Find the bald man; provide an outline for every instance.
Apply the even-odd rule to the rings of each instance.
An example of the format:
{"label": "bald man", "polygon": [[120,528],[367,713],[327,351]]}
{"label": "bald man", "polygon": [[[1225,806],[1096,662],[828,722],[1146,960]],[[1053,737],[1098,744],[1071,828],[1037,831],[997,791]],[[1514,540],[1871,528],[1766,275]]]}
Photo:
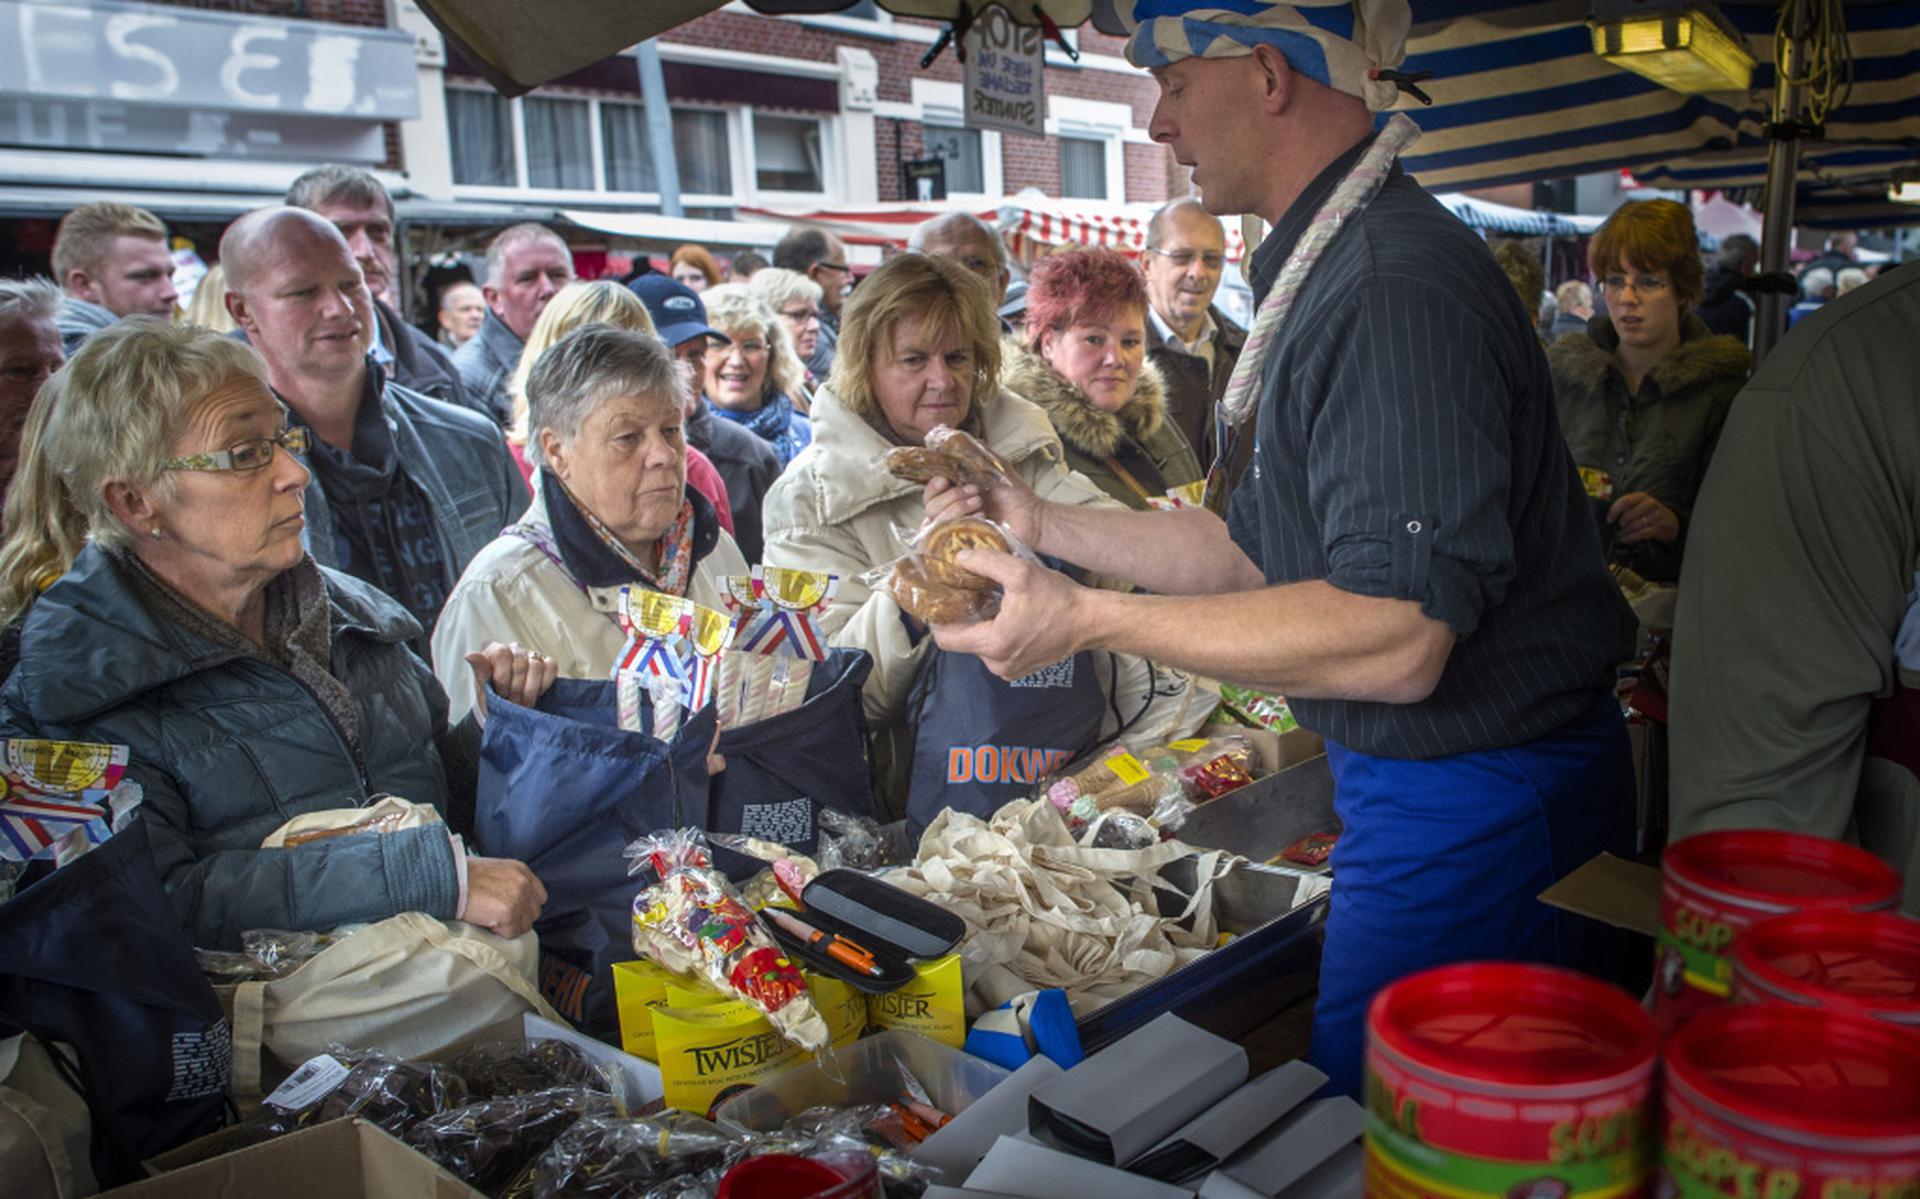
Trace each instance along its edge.
{"label": "bald man", "polygon": [[1006,249],[995,230],[970,213],[955,211],[937,216],[917,226],[909,237],[908,245],[911,250],[955,261],[987,282],[996,310],[1004,303],[1011,276]]}
{"label": "bald man", "polygon": [[270,384],[298,422],[314,434],[305,510],[310,551],[317,560],[374,584],[405,606],[422,625],[415,643],[425,657],[428,636],[450,589],[472,557],[526,508],[530,497],[495,425],[471,411],[428,398],[391,382],[369,353],[375,328],[372,299],[352,249],[333,223],[305,209],[280,207],[258,210],[233,223],[222,240],[220,258],[228,273],[227,309],[267,364]]}

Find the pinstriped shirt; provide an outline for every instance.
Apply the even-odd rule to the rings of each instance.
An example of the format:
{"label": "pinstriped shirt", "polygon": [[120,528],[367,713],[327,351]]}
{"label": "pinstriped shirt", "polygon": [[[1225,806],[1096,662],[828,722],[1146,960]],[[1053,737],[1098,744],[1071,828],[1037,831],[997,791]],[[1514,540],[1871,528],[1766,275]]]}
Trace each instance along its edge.
{"label": "pinstriped shirt", "polygon": [[[1420,759],[1521,745],[1598,716],[1609,706],[1616,665],[1631,655],[1634,619],[1606,572],[1595,522],[1558,428],[1549,365],[1510,285],[1481,240],[1396,168],[1370,206],[1348,220],[1310,274],[1263,366],[1251,465],[1233,495],[1228,519],[1235,538],[1273,584],[1320,579],[1355,594],[1413,600],[1458,639],[1434,694],[1415,704],[1299,699],[1292,705],[1302,723],[1349,749],[1384,757]],[[1252,256],[1249,275],[1257,298],[1264,298],[1309,220],[1365,148],[1362,142],[1315,180]]]}

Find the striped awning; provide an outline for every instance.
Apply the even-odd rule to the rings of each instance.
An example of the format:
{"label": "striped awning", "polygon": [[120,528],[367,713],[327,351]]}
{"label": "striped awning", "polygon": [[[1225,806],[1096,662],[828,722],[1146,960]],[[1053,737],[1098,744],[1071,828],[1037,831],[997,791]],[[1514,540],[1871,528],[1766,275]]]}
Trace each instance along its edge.
{"label": "striped awning", "polygon": [[[1432,191],[1452,191],[1626,168],[1650,187],[1728,188],[1763,184],[1768,146],[1760,130],[1771,114],[1774,34],[1779,4],[1721,3],[1721,10],[1744,36],[1759,66],[1750,92],[1679,95],[1593,55],[1585,2],[1479,6],[1460,0],[1417,3],[1406,70],[1433,72],[1423,87],[1436,102],[1430,107],[1403,105],[1425,132],[1404,163]],[[1855,63],[1855,82],[1849,101],[1828,115],[1825,140],[1803,146],[1802,181],[1885,179],[1891,167],[1920,156],[1920,2],[1847,3],[1844,14]]]}

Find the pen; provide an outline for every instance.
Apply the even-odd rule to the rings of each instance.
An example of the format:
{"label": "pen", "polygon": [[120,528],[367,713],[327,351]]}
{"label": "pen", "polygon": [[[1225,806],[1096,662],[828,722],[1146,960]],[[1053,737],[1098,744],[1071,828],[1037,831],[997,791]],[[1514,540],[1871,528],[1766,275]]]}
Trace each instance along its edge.
{"label": "pen", "polygon": [[767,908],[766,913],[782,929],[816,947],[848,967],[874,977],[880,976],[882,972],[874,962],[871,952],[841,936],[824,932],[776,908]]}

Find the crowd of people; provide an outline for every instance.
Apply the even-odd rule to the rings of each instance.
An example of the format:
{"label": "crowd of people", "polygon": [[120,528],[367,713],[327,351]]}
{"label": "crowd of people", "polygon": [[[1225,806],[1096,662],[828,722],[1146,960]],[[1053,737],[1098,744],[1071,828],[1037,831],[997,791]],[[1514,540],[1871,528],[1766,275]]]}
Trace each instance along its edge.
{"label": "crowd of people", "polygon": [[[1297,43],[1250,22],[1200,58],[1145,23],[1130,50],[1164,87],[1151,131],[1194,167],[1202,199],[1176,199],[1153,216],[1139,262],[1112,250],[1067,250],[1033,266],[1017,326],[1000,316],[1013,272],[998,232],[963,212],[936,217],[861,281],[834,233],[796,227],[764,259],[688,246],[631,282],[579,280],[566,239],[539,224],[508,227],[487,245],[482,278],[442,289],[427,333],[398,313],[393,202],[370,173],[327,165],[229,227],[187,314],[178,314],[163,224],[135,207],[93,203],[61,222],[50,280],[0,281],[0,467],[9,479],[0,549],[0,733],[129,745],[162,876],[196,942],[227,947],[249,928],[321,928],[413,909],[514,935],[532,926],[545,892],[525,865],[466,853],[486,696],[533,705],[556,678],[605,679],[624,645],[618,595],[636,587],[720,607],[725,579],[760,563],[838,576],[823,630],[873,659],[862,698],[885,807],[922,827],[937,807],[996,798],[927,784],[914,736],[934,711],[994,712],[1005,722],[1057,720],[1093,688],[1062,749],[1078,753],[1121,733],[1187,736],[1206,715],[1209,678],[1281,690],[1328,745],[1344,827],[1316,1028],[1316,1058],[1350,1087],[1365,1000],[1389,977],[1464,954],[1588,962],[1573,926],[1530,900],[1593,852],[1631,846],[1633,781],[1614,681],[1640,622],[1671,622],[1675,589],[1675,821],[1681,829],[1753,816],[1837,835],[1848,828],[1863,757],[1920,742],[1920,619],[1913,616],[1920,479],[1908,349],[1920,289],[1909,270],[1867,285],[1822,260],[1803,276],[1810,313],[1752,383],[1739,305],[1751,247],[1731,239],[1709,272],[1686,207],[1661,199],[1623,205],[1591,240],[1588,278],[1563,282],[1543,338],[1538,261],[1489,248],[1393,165],[1405,123],[1373,120],[1393,91],[1340,34],[1314,31],[1318,72],[1296,70]],[[1005,591],[998,617],[929,629],[877,580],[925,521],[992,515],[1034,554],[962,559]],[[289,817],[383,793],[441,807],[446,827],[267,850],[260,836]],[[877,463],[942,426],[969,432],[1010,467],[1001,485],[905,482]],[[1251,332],[1214,305],[1228,253],[1218,212],[1257,212],[1274,230],[1244,265],[1260,304]],[[1920,788],[1909,786],[1857,826],[1882,853],[1912,853]],[[1883,719],[1915,735],[1874,741]]]}

